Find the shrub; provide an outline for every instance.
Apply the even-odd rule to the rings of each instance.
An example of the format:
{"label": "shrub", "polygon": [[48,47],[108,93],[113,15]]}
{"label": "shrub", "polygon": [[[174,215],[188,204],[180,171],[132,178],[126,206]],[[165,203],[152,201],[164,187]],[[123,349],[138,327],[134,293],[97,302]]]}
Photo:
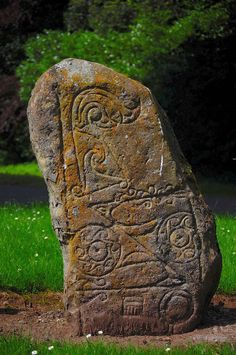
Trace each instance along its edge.
{"label": "shrub", "polygon": [[146,84],[151,88],[167,111],[183,150],[193,167],[203,173],[208,174],[225,169],[230,171],[234,168],[232,158],[236,148],[235,135],[235,129],[229,127],[232,114],[228,107],[232,105],[233,81],[229,64],[234,65],[232,51],[235,38],[233,1],[229,0],[216,3],[212,1],[193,1],[184,0],[176,2],[174,6],[168,6],[172,1],[162,1],[158,7],[150,1],[146,0],[142,4],[134,1],[135,17],[124,32],[118,32],[108,26],[106,31],[94,26],[94,31],[82,30],[74,32],[47,31],[28,40],[25,46],[25,52],[26,58],[16,70],[21,83],[21,96],[26,102],[37,78],[52,65],[67,57],[74,57],[98,62],[139,80]]}
{"label": "shrub", "polygon": [[164,60],[168,63],[168,58],[188,40],[193,38],[194,36],[203,38],[221,36],[223,31],[223,24],[227,21],[228,15],[224,7],[220,6],[213,6],[208,9],[194,9],[186,16],[174,22],[169,23],[173,16],[171,10],[161,10],[143,15],[138,16],[135,24],[131,25],[128,32],[118,32],[110,31],[103,36],[91,31],[66,32],[54,31],[47,31],[28,40],[25,46],[25,52],[26,58],[17,69],[17,74],[20,79],[21,87],[21,96],[23,100],[27,101],[33,86],[38,77],[52,65],[67,57],[74,57],[98,62],[106,65],[118,71],[145,82],[154,71],[157,78],[159,74],[158,69],[158,63],[161,65]]}

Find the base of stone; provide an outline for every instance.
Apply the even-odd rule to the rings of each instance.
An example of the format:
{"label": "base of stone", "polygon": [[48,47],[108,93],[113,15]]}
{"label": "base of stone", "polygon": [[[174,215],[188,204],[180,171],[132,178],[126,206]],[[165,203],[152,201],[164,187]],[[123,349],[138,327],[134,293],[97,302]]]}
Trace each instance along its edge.
{"label": "base of stone", "polygon": [[79,299],[80,300],[79,311],[72,312],[74,307],[67,310],[68,320],[72,322],[77,331],[77,335],[96,334],[102,329],[103,334],[127,336],[132,335],[154,335],[173,334],[187,332],[193,330],[199,323],[201,319],[202,311],[200,313],[199,307],[194,298],[187,290],[183,288],[173,290],[165,288],[154,287],[147,289],[109,290],[93,291],[93,297],[91,297],[91,291],[80,292]]}

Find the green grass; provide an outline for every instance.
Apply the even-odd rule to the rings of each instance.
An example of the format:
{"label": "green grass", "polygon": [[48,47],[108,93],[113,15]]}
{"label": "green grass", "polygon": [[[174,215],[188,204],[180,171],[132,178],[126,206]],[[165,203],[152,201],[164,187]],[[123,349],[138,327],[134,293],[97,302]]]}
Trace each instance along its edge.
{"label": "green grass", "polygon": [[217,231],[217,235],[219,244],[222,254],[223,262],[221,280],[220,279],[219,290],[220,292],[229,293],[236,293],[236,233],[236,217],[218,216],[216,217]]}
{"label": "green grass", "polygon": [[52,229],[51,224],[48,207],[44,204],[38,204],[29,206],[7,205],[0,208],[0,288],[7,289],[23,292],[34,292],[48,289],[53,290],[61,290],[63,285],[63,277],[62,258],[57,239]]}
{"label": "green grass", "polygon": [[41,173],[36,163],[34,162],[30,162],[32,163],[26,163],[10,165],[0,165],[0,174],[9,175],[21,175],[19,176],[25,175],[36,176],[41,177]]}
{"label": "green grass", "polygon": [[[153,347],[148,347],[144,348],[132,346],[120,347],[114,344],[107,344],[101,341],[84,341],[80,345],[56,342],[33,342],[26,338],[12,336],[10,337],[4,337],[0,338],[0,351],[1,355],[27,355],[32,354],[32,351],[37,351],[38,355],[56,354],[67,355],[119,355],[123,354],[128,355],[163,355],[168,353],[176,355],[206,354],[207,355],[224,355],[235,354],[236,349],[233,344],[215,345],[203,344],[186,347],[174,347],[167,351],[168,347],[157,348]],[[48,349],[52,346],[51,350]]]}
{"label": "green grass", "polygon": [[[62,259],[58,241],[52,229],[51,224],[48,207],[44,204],[36,204],[32,206],[7,205],[0,207],[0,288],[14,290],[20,292],[33,292],[49,290],[62,290],[63,284],[63,274]],[[217,224],[217,235],[223,257],[223,268],[219,288],[219,292],[230,293],[236,293],[236,217],[218,216],[216,220]]]}

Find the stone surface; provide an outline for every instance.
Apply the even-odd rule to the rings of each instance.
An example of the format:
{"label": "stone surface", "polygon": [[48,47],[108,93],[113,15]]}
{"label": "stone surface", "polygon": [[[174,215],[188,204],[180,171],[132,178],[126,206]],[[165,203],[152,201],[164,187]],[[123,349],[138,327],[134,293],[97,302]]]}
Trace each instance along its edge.
{"label": "stone surface", "polygon": [[96,333],[101,329],[106,334],[126,335],[139,334],[166,334],[190,331],[199,323],[217,286],[221,269],[221,258],[216,239],[214,220],[197,187],[190,167],[184,158],[165,114],[148,89],[139,83],[98,64],[75,59],[66,59],[48,70],[38,81],[32,94],[28,109],[31,139],[34,151],[48,187],[51,213],[53,225],[61,244],[64,262],[65,308],[69,319],[77,328],[78,334]]}

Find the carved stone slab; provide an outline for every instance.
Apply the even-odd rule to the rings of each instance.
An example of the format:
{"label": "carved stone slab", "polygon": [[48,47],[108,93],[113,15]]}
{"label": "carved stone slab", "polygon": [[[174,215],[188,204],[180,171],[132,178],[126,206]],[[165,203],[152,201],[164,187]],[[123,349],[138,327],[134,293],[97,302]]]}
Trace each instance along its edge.
{"label": "carved stone slab", "polygon": [[61,244],[64,262],[65,308],[69,317],[76,325],[78,334],[96,333],[102,329],[105,334],[165,334],[189,331],[199,323],[217,286],[221,269],[221,258],[215,235],[215,227],[213,217],[198,190],[190,167],[183,157],[167,117],[148,89],[139,83],[98,64],[76,59],[66,59],[48,70],[38,81],[33,91],[28,110],[31,139],[34,151],[48,187],[52,222]]}

